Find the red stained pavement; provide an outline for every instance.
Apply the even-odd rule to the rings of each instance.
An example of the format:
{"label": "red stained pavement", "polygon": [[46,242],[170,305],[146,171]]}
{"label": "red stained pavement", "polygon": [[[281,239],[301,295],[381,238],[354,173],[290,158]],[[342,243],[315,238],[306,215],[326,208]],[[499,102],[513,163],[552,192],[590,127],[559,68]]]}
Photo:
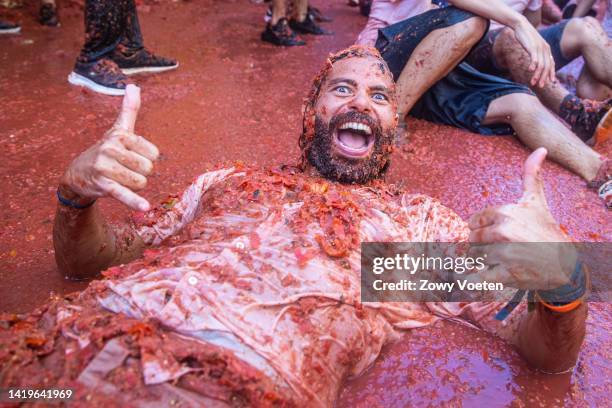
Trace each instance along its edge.
{"label": "red stained pavement", "polygon": [[[177,71],[154,76],[134,77],[142,88],[143,103],[135,131],[154,142],[163,154],[143,195],[153,201],[167,193],[182,191],[192,178],[219,163],[245,162],[266,165],[297,162],[297,139],[301,124],[301,103],[312,78],[330,52],[349,46],[366,20],[341,0],[314,2],[335,21],[324,25],[337,33],[328,37],[305,37],[309,45],[290,49],[278,48],[259,41],[265,7],[242,0],[203,0],[184,2],[160,1],[139,7],[145,43],[157,53],[179,59],[181,66]],[[66,281],[58,273],[53,259],[52,230],[57,180],[72,158],[100,138],[113,122],[121,99],[99,95],[70,86],[66,80],[83,39],[82,11],[76,2],[60,0],[61,28],[40,27],[35,21],[35,4],[16,10],[0,9],[0,16],[23,22],[22,35],[0,37],[0,173],[2,189],[0,201],[0,312],[26,312],[43,303],[47,298],[83,288],[86,284]],[[403,341],[387,350],[384,357],[363,377],[350,383],[339,401],[338,406],[395,406],[461,403],[465,406],[506,406],[605,405],[612,393],[609,331],[612,327],[612,309],[606,304],[592,305],[586,342],[575,373],[550,377],[530,371],[511,348],[493,337],[450,322],[408,333]],[[521,195],[521,165],[529,152],[512,137],[484,137],[421,121],[410,122],[410,141],[397,150],[388,181],[405,186],[405,190],[433,195],[465,217],[482,208],[514,201]],[[573,238],[583,241],[612,241],[611,217],[595,194],[585,188],[583,180],[549,161],[544,167],[547,197],[554,216]],[[101,200],[104,212],[117,221],[127,218],[127,209],[109,200]],[[603,151],[612,154],[612,143],[606,144]]]}

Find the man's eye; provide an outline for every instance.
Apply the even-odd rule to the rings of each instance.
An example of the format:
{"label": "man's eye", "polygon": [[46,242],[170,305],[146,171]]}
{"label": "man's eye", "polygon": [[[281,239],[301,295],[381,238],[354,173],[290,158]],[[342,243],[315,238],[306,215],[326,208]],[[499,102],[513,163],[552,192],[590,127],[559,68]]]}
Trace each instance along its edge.
{"label": "man's eye", "polygon": [[344,86],[339,86],[335,88],[335,91],[342,94],[346,94],[350,93],[350,89],[348,87]]}
{"label": "man's eye", "polygon": [[374,99],[378,101],[387,101],[388,99],[386,95],[381,93],[376,93],[371,97]]}

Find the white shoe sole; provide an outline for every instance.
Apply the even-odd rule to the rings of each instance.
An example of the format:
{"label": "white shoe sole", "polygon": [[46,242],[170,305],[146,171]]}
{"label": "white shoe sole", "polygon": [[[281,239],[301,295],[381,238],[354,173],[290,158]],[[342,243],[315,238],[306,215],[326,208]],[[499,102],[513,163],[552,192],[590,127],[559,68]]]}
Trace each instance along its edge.
{"label": "white shoe sole", "polygon": [[112,88],[101,85],[75,72],[71,72],[68,78],[68,82],[73,85],[85,87],[95,92],[107,95],[116,96],[120,96],[125,95],[125,89],[120,89]]}
{"label": "white shoe sole", "polygon": [[607,182],[603,183],[601,187],[598,190],[598,194],[600,198],[604,200],[605,203],[607,208],[612,209],[612,180],[608,180]]}
{"label": "white shoe sole", "polygon": [[21,31],[21,27],[14,27],[16,28],[6,29],[0,30],[0,34],[16,34],[20,32]]}
{"label": "white shoe sole", "polygon": [[176,65],[163,67],[142,67],[130,68],[122,69],[122,72],[126,75],[132,75],[142,73],[158,73],[171,70],[177,69],[179,66],[178,62]]}

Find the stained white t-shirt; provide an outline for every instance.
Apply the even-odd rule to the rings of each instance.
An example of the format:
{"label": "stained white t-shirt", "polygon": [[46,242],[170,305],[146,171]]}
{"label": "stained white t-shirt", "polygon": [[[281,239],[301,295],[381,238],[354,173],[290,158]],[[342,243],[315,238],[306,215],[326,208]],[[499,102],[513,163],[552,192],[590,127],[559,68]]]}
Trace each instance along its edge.
{"label": "stained white t-shirt", "polygon": [[[138,218],[138,233],[150,247],[139,260],[112,268],[114,277],[102,281],[107,290],[97,299],[105,309],[140,319],[153,319],[178,334],[231,350],[237,357],[263,373],[300,407],[332,406],[343,379],[359,375],[377,359],[384,345],[398,339],[401,331],[428,325],[440,319],[451,319],[479,327],[503,337],[504,326],[492,318],[503,305],[493,302],[373,302],[361,303],[361,242],[466,242],[469,236],[469,227],[458,215],[431,197],[387,192],[384,186],[372,187],[343,185],[300,173],[234,167],[202,174],[182,195]],[[145,384],[157,384],[177,379],[191,369],[185,365],[168,365],[161,354],[142,362]],[[510,316],[507,327],[515,327]]]}

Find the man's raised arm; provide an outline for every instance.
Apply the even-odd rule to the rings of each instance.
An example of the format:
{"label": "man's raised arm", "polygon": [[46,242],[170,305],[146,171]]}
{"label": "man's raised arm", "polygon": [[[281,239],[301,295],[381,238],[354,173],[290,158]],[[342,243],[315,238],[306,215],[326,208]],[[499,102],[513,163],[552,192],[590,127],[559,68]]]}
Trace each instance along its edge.
{"label": "man's raised arm", "polygon": [[145,188],[147,181],[146,176],[150,174],[159,153],[155,146],[142,137],[134,134],[134,127],[140,104],[140,89],[133,85],[128,85],[120,113],[114,125],[99,142],[75,158],[61,179],[58,189],[58,203],[53,234],[56,260],[59,270],[71,279],[86,279],[95,277],[102,270],[112,265],[127,262],[139,256],[143,250],[144,244],[131,225],[116,227],[106,223],[95,201],[102,197],[111,196],[135,210],[146,211],[151,207],[146,200],[134,192]]}
{"label": "man's raised arm", "polygon": [[472,216],[469,223],[471,231],[470,240],[487,253],[487,263],[494,267],[477,274],[481,280],[496,282],[519,289],[532,291],[535,295],[535,310],[522,314],[514,325],[503,326],[498,333],[517,346],[524,358],[533,366],[544,371],[555,373],[567,370],[574,366],[585,335],[585,323],[587,315],[587,305],[582,300],[588,278],[578,259],[576,250],[552,216],[547,205],[540,170],[546,155],[545,148],[539,148],[531,154],[525,163],[524,176],[524,193],[518,203],[488,208]]}

